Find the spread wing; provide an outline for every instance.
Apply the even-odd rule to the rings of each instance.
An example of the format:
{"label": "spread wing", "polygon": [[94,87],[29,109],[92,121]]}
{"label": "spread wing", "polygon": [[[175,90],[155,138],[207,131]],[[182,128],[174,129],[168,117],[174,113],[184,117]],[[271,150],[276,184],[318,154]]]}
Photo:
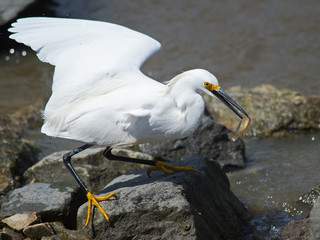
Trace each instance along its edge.
{"label": "spread wing", "polygon": [[[54,108],[71,102],[89,92],[93,93],[106,92],[118,87],[122,84],[130,84],[130,80],[119,76],[129,72],[131,77],[136,75],[136,79],[150,80],[140,72],[140,68],[145,61],[162,47],[159,42],[146,35],[116,24],[96,21],[72,19],[54,18],[34,17],[20,19],[13,23],[9,31],[13,33],[10,38],[29,46],[36,51],[40,60],[56,66],[54,76],[52,88],[53,92],[47,107]],[[121,81],[116,82],[120,77]]]}

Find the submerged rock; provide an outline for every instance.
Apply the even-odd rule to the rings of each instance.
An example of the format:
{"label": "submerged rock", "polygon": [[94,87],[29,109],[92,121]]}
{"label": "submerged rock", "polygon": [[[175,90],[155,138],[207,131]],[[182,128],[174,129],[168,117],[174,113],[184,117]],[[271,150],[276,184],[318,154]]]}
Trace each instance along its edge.
{"label": "submerged rock", "polygon": [[142,151],[153,156],[167,161],[173,161],[182,160],[196,155],[216,161],[224,168],[233,167],[244,167],[245,163],[245,146],[243,140],[239,139],[235,142],[229,140],[227,134],[231,131],[213,120],[209,113],[206,113],[203,118],[198,129],[190,136],[184,139],[173,140],[169,140],[158,143],[153,143],[141,144],[140,147]]}
{"label": "submerged rock", "polygon": [[84,228],[87,215],[87,204],[82,205],[78,212],[78,229],[92,238],[103,239],[236,239],[241,236],[244,224],[248,218],[248,213],[244,206],[230,190],[228,179],[216,162],[197,157],[178,162],[178,166],[192,166],[196,168],[197,172],[183,172],[167,175],[161,172],[151,172],[152,179],[148,177],[144,170],[121,176],[115,179],[100,192],[101,196],[113,192],[117,195],[119,199],[101,202],[101,205],[109,216],[114,227],[110,227],[104,217],[96,208],[90,227]]}
{"label": "submerged rock", "polygon": [[[307,96],[297,92],[286,89],[279,89],[269,85],[263,85],[248,89],[244,89],[240,87],[234,87],[226,91],[250,116],[252,121],[247,132],[247,136],[274,136],[286,134],[291,130],[303,130],[312,128],[316,129],[320,129],[320,96]],[[237,116],[221,103],[215,99],[205,96],[205,100],[209,111],[216,119],[230,129],[235,130],[238,125],[240,120]]]}

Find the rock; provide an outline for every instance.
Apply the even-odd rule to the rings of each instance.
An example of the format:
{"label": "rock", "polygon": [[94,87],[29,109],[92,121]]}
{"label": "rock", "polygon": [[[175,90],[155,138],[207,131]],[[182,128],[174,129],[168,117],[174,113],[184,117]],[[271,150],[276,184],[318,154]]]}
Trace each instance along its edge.
{"label": "rock", "polygon": [[30,226],[26,227],[23,231],[24,235],[32,240],[36,240],[40,239],[45,236],[50,236],[56,234],[49,223],[41,223]]}
{"label": "rock", "polygon": [[26,227],[36,223],[40,222],[40,218],[38,217],[36,212],[31,212],[27,213],[19,213],[9,217],[2,220],[2,222],[9,226],[11,228],[17,231],[21,231],[22,230]]}
{"label": "rock", "polygon": [[[26,226],[23,231],[24,235],[30,239],[38,239],[45,240],[43,239],[52,240],[56,239],[59,240],[63,239],[74,240],[89,240],[89,238],[75,230],[66,229],[62,223],[60,222],[44,222],[46,223],[41,223],[32,225],[30,226]],[[0,231],[0,239],[26,239],[23,235],[13,231],[13,230],[6,228],[4,228],[2,233]],[[5,238],[1,238],[1,234],[4,234]]]}
{"label": "rock", "polygon": [[8,234],[3,232],[2,233],[0,229],[0,239],[3,240],[12,240],[12,237]]}
{"label": "rock", "polygon": [[49,236],[45,236],[40,239],[42,240],[60,240],[62,239],[58,236],[60,235],[53,235]]}
{"label": "rock", "polygon": [[45,223],[38,224],[27,228],[24,230],[25,235],[31,239],[35,239],[48,240],[60,240],[64,239],[73,240],[90,240],[89,238],[82,234],[77,231],[73,230],[66,229],[62,223],[60,222],[47,222]]}
{"label": "rock", "polygon": [[37,150],[28,142],[22,139],[22,134],[23,130],[16,119],[12,117],[8,116],[0,116],[0,192],[6,193],[12,189],[20,185],[21,179],[22,174],[28,167],[36,162],[36,156]]}
{"label": "rock", "polygon": [[244,167],[245,163],[244,161],[245,157],[245,148],[243,140],[239,139],[235,142],[229,141],[227,135],[230,131],[223,126],[215,122],[207,112],[203,118],[199,127],[192,135],[185,139],[164,141],[159,143],[153,143],[141,144],[140,147],[143,152],[151,155],[155,158],[165,159],[166,161],[181,160],[188,158],[195,155],[199,155],[205,158],[212,159],[218,162],[223,168],[227,168],[231,166],[240,167]]}
{"label": "rock", "polygon": [[309,226],[309,222],[310,224],[309,218],[298,221],[294,221],[288,224],[284,229],[281,235],[281,240],[308,240],[310,239]]}
{"label": "rock", "polygon": [[79,240],[89,240],[91,239],[82,234],[78,231],[66,229],[62,223],[60,222],[51,222],[50,225],[54,231],[57,235],[53,235],[60,237],[57,239]]}
{"label": "rock", "polygon": [[229,181],[217,162],[195,157],[177,163],[181,166],[192,166],[196,168],[197,172],[183,172],[167,175],[161,172],[151,172],[152,179],[148,177],[145,171],[140,171],[118,177],[111,182],[99,195],[105,195],[111,192],[115,192],[119,200],[111,200],[100,203],[109,216],[114,227],[109,227],[102,214],[95,209],[94,217],[88,227],[84,229],[87,213],[87,204],[82,205],[79,209],[77,223],[81,233],[87,234],[90,238],[105,239],[237,239],[242,235],[243,227],[248,219],[248,213],[243,205],[230,190]]}
{"label": "rock", "polygon": [[320,239],[320,198],[319,196],[311,211],[310,216],[310,239],[313,240]]}
{"label": "rock", "polygon": [[79,187],[70,187],[68,183],[61,183],[54,183],[50,184],[46,183],[37,183],[25,185],[24,187],[16,189],[7,194],[7,198],[1,207],[0,216],[3,218],[14,214],[28,212],[35,212],[40,216],[43,221],[63,221],[67,226],[71,228],[75,226],[76,212],[78,208],[86,199],[84,194],[80,191]]}
{"label": "rock", "polygon": [[41,116],[41,112],[44,108],[45,107],[45,103],[44,99],[38,99],[34,101],[33,101],[32,105],[29,105],[23,106],[19,109],[13,113],[9,115],[15,125],[21,127],[19,128],[35,129],[39,129],[43,123],[43,120]]}
{"label": "rock", "polygon": [[312,188],[309,192],[304,194],[299,198],[299,202],[301,202],[305,204],[307,204],[311,206],[313,206],[316,202],[318,198],[320,195],[320,185],[317,186]]}
{"label": "rock", "polygon": [[16,1],[8,0],[1,0],[0,9],[0,25],[3,25],[17,17],[18,14],[22,11],[29,5],[35,2],[35,0],[14,0]]}
{"label": "rock", "polygon": [[62,239],[58,236],[60,235],[53,235],[49,236],[45,236],[40,239],[42,240],[60,240]]}
{"label": "rock", "polygon": [[[279,89],[269,85],[263,85],[248,89],[244,89],[240,87],[234,87],[226,91],[250,116],[252,120],[246,135],[253,136],[276,136],[286,134],[292,130],[303,130],[312,128],[319,129],[320,127],[320,96],[306,96],[300,93],[286,89]],[[215,99],[205,96],[205,100],[209,111],[215,118],[219,122],[220,122],[229,128],[235,130],[239,123],[239,118],[233,114],[230,110],[221,103]]]}
{"label": "rock", "polygon": [[15,232],[15,231],[9,228],[5,227],[1,230],[0,231],[0,239],[3,240],[24,240],[25,238],[22,233]]}
{"label": "rock", "polygon": [[[82,180],[84,181],[90,191],[95,192],[99,191],[114,178],[128,172],[141,169],[142,166],[132,163],[112,161],[107,160],[103,155],[104,148],[89,148],[84,151],[79,153],[72,157],[72,164]],[[44,182],[48,183],[57,182],[62,182],[67,183],[71,186],[78,187],[78,184],[64,165],[62,157],[67,151],[54,153],[44,158],[36,164],[29,168],[24,174],[25,181],[28,183],[37,182]],[[145,154],[135,152],[127,150],[113,149],[113,153],[131,157],[148,158]]]}
{"label": "rock", "polygon": [[313,207],[310,213],[310,218],[294,221],[288,224],[284,229],[281,236],[281,239],[286,240],[292,240],[309,239],[313,240],[314,239],[320,239],[320,201],[318,201],[319,197],[319,186],[312,188],[308,193],[304,194],[299,198],[299,202],[303,203],[307,207]]}

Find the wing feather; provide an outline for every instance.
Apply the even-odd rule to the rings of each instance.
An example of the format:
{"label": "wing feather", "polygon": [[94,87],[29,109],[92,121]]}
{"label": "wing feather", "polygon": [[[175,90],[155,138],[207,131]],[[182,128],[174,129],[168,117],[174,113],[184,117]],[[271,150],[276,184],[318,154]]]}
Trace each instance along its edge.
{"label": "wing feather", "polygon": [[[49,63],[55,66],[52,88],[52,94],[46,106],[44,113],[45,123],[42,128],[42,132],[52,136],[59,136],[73,138],[75,137],[67,131],[68,126],[64,123],[75,107],[80,105],[83,99],[88,99],[105,95],[125,86],[137,84],[139,82],[140,86],[147,86],[160,84],[141,73],[140,68],[144,62],[162,47],[159,42],[148,36],[125,27],[110,23],[96,21],[73,19],[36,17],[19,19],[13,24],[9,31],[13,33],[10,38],[29,46],[38,53],[37,55],[41,61]],[[137,105],[136,108],[141,107]]]}
{"label": "wing feather", "polygon": [[[33,17],[29,18],[18,19],[12,26],[9,31],[13,33],[10,38],[29,46],[36,51],[40,60],[56,66],[52,88],[54,93],[61,90],[64,93],[58,95],[65,95],[65,90],[78,89],[78,94],[82,94],[81,88],[88,90],[88,87],[99,86],[99,81],[104,81],[107,79],[114,79],[114,76],[120,73],[131,71],[137,73],[144,62],[161,48],[160,43],[147,35],[143,34],[122,26],[110,23],[96,21],[75,19]],[[70,99],[79,97],[73,95]]]}

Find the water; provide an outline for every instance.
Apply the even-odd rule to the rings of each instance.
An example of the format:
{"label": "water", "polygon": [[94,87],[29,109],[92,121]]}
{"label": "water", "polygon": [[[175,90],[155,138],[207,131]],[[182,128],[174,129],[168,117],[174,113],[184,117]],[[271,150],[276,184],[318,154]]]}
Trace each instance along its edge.
{"label": "water", "polygon": [[[318,28],[320,24],[320,6],[317,0],[297,1],[255,1],[251,0],[235,1],[218,1],[204,0],[194,1],[178,0],[174,1],[138,0],[134,1],[102,0],[92,1],[80,0],[76,2],[72,0],[47,0],[47,8],[39,10],[38,15],[51,15],[108,21],[124,25],[152,36],[163,44],[163,49],[143,66],[142,71],[160,81],[167,80],[184,70],[195,68],[204,68],[215,73],[224,89],[238,84],[248,88],[264,83],[299,91],[306,94],[319,94],[320,90],[319,78],[320,72],[319,63],[320,55],[319,46],[320,32]],[[295,202],[300,195],[319,183],[319,132],[299,133],[296,138],[267,139],[254,138],[246,140],[248,161],[246,169],[229,174],[232,190],[248,207],[255,218],[251,223],[261,234],[267,237],[277,238],[282,227],[289,221],[297,217],[304,217],[307,211]],[[10,45],[8,48],[1,50],[0,59],[0,113],[10,113],[39,99],[47,99],[51,92],[52,66],[39,62],[34,53],[25,47]],[[27,131],[30,138],[36,141],[43,149],[41,156],[57,150],[79,146],[77,142],[64,141],[41,136],[38,130]]]}
{"label": "water", "polygon": [[320,150],[320,131],[311,131],[311,132],[295,135],[290,137],[274,139],[270,138],[254,138],[245,140],[248,159],[247,165],[245,169],[233,172],[227,174],[231,185],[231,189],[248,208],[254,217],[251,223],[256,230],[258,235],[263,239],[276,239],[285,225],[292,220],[304,218],[308,216],[311,207],[298,201],[300,196],[307,192],[311,188],[319,184],[320,174],[320,166],[319,162]]}

